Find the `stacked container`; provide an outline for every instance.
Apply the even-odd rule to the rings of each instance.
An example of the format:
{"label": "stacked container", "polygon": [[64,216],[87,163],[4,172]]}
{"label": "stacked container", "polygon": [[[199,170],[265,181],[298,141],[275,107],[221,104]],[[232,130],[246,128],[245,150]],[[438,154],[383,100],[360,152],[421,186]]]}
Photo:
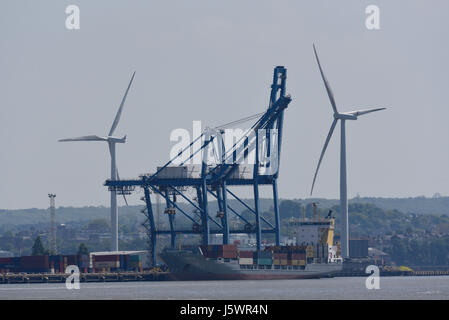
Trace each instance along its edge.
{"label": "stacked container", "polygon": [[49,258],[49,266],[52,273],[64,273],[65,271],[64,264],[64,260],[62,255],[50,255]]}
{"label": "stacked container", "polygon": [[81,272],[82,272],[86,273],[90,267],[90,255],[78,255],[78,266]]}
{"label": "stacked container", "polygon": [[306,264],[306,254],[305,252],[303,253],[291,253],[291,264],[294,265],[298,265],[302,266]]}
{"label": "stacked container", "polygon": [[277,252],[273,253],[273,264],[276,265],[287,265],[288,263],[288,253],[275,253]]}
{"label": "stacked container", "polygon": [[218,248],[218,254],[220,257],[232,259],[236,259],[238,255],[237,246],[233,244],[228,244],[224,245],[219,245]]}
{"label": "stacked container", "polygon": [[135,271],[142,270],[142,263],[140,255],[131,255],[127,256],[128,259],[126,269],[131,271]]}
{"label": "stacked container", "polygon": [[238,257],[238,253],[237,246],[233,244],[228,244],[226,245],[214,245],[202,246],[200,247],[203,253],[204,257],[209,258],[220,258],[235,259]]}
{"label": "stacked container", "polygon": [[314,246],[310,245],[309,244],[306,248],[306,257],[309,258],[314,258],[315,254],[314,256]]}
{"label": "stacked container", "polygon": [[50,272],[49,257],[48,255],[42,255],[38,256],[23,256],[21,257],[20,268],[22,272],[33,273],[46,273]]}
{"label": "stacked container", "polygon": [[254,264],[261,265],[272,265],[273,263],[273,255],[272,251],[261,251],[257,252],[254,252]]}
{"label": "stacked container", "polygon": [[105,271],[116,270],[120,268],[120,255],[118,254],[113,254],[109,255],[92,255],[92,260],[93,268],[97,271]]}
{"label": "stacked container", "polygon": [[20,257],[17,258],[13,257],[6,257],[4,258],[0,258],[0,273],[11,272],[18,272],[20,268]]}
{"label": "stacked container", "polygon": [[69,265],[74,265],[78,266],[78,255],[65,255],[64,257],[65,259],[63,260],[67,263],[67,267]]}
{"label": "stacked container", "polygon": [[242,265],[252,265],[254,260],[253,257],[254,252],[252,251],[239,251],[239,264]]}

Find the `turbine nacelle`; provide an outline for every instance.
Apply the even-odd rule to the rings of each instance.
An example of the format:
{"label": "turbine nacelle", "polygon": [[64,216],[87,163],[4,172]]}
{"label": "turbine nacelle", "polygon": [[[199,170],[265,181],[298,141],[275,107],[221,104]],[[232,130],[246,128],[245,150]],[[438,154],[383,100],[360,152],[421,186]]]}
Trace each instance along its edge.
{"label": "turbine nacelle", "polygon": [[126,141],[126,137],[127,137],[126,135],[121,138],[112,136],[104,137],[106,138],[108,142],[117,143],[125,143]]}
{"label": "turbine nacelle", "polygon": [[357,120],[357,116],[347,113],[334,113],[334,119],[337,120]]}

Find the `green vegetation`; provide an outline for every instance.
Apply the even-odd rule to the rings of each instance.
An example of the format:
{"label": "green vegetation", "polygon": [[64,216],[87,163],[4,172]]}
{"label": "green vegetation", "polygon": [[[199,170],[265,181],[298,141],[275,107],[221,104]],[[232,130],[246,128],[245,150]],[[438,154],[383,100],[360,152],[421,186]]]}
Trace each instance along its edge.
{"label": "green vegetation", "polygon": [[[389,254],[392,260],[398,264],[411,265],[449,265],[449,203],[447,198],[420,198],[400,199],[354,198],[349,204],[351,238],[370,238],[370,245]],[[110,250],[110,239],[109,209],[105,207],[86,207],[82,208],[57,208],[58,234],[57,253],[68,254]],[[15,255],[41,254],[48,253],[44,246],[46,242],[49,225],[49,211],[41,209],[28,209],[30,210],[0,211],[0,250],[10,251]],[[146,242],[142,223],[146,217],[140,212],[142,206],[120,207],[119,224],[119,231],[121,235],[120,246],[121,250],[146,250]],[[292,220],[305,216],[309,218],[313,216],[312,200],[284,200],[280,202],[281,233],[285,236],[295,237],[295,229],[288,224]],[[339,234],[341,224],[338,201],[334,200],[318,199],[319,214],[323,219],[331,209],[336,220],[336,234]],[[272,201],[268,199],[261,199],[262,216],[274,225]],[[231,206],[250,222],[254,223],[255,217],[253,213],[240,203],[230,201]],[[192,223],[180,213],[176,217],[176,228],[192,228]],[[244,223],[230,212],[230,225],[232,229],[240,229],[244,227]],[[168,229],[166,215],[160,214],[156,219],[162,229]],[[393,208],[385,208],[393,203],[409,211],[406,212]],[[209,207],[212,213],[218,210],[216,202],[212,202]],[[161,237],[158,247],[162,247],[169,239]],[[192,209],[183,203],[178,204],[189,213]],[[412,212],[410,204],[416,204],[420,211]],[[264,240],[272,241],[275,237],[264,234]],[[244,200],[250,208],[255,206],[252,200]],[[268,227],[266,223],[262,221],[262,228]],[[376,204],[366,201],[372,199]],[[211,224],[211,230],[217,227]],[[191,240],[184,239],[185,244]],[[428,213],[435,210],[439,213]]]}
{"label": "green vegetation", "polygon": [[420,239],[409,239],[396,236],[391,237],[391,246],[385,250],[391,257],[391,259],[399,265],[412,265],[445,266],[449,265],[449,235],[442,238]]}
{"label": "green vegetation", "polygon": [[46,249],[44,247],[41,239],[40,236],[36,236],[38,237],[36,238],[32,248],[32,255],[48,255],[49,253],[50,252]]}
{"label": "green vegetation", "polygon": [[85,255],[89,254],[89,250],[88,249],[83,242],[79,246],[77,254],[80,255]]}

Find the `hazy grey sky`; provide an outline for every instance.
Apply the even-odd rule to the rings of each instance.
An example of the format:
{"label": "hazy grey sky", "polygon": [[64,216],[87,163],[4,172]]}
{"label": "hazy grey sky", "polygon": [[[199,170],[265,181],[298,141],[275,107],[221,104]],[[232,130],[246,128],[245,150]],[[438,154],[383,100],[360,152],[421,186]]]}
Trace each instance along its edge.
{"label": "hazy grey sky", "polygon": [[[288,70],[288,90],[293,100],[286,112],[280,179],[280,197],[305,198],[309,191],[317,161],[332,120],[332,111],[313,55],[312,42],[316,43],[324,70],[332,87],[340,110],[347,111],[367,107],[388,107],[387,111],[367,115],[347,123],[348,196],[429,196],[436,192],[447,195],[449,188],[449,106],[447,101],[449,66],[449,1],[444,1],[198,1],[11,1],[2,1],[0,11],[0,151],[0,208],[48,207],[48,192],[57,193],[57,205],[109,205],[109,195],[103,183],[110,173],[110,158],[105,142],[57,143],[60,138],[92,134],[107,135],[123,94],[133,71],[137,71],[116,135],[128,134],[128,143],[117,145],[118,165],[122,177],[137,177],[140,173],[151,172],[168,159],[171,146],[169,135],[174,128],[191,128],[193,120],[200,120],[206,125],[214,126],[266,110],[274,65],[285,65]],[[336,130],[323,162],[315,189],[316,196],[337,198],[339,193],[339,130]],[[365,7],[371,3],[380,7],[380,30],[370,31],[365,28]],[[81,15],[81,30],[67,30],[65,8],[71,4],[79,5]],[[137,194],[130,198],[130,203],[139,203]]]}

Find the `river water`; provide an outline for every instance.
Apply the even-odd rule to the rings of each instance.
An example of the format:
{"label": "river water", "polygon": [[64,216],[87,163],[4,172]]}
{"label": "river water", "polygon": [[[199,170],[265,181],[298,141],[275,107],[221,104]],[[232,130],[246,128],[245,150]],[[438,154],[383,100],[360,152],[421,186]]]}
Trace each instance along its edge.
{"label": "river water", "polygon": [[155,299],[159,300],[172,299],[236,299],[240,300],[263,299],[323,299],[327,300],[340,299],[419,299],[449,299],[449,276],[438,276],[434,277],[386,277],[380,278],[380,289],[367,289],[365,283],[366,277],[356,277],[302,280],[269,280],[247,281],[189,281],[177,282],[173,281],[161,282],[136,282],[80,283],[80,290],[68,290],[64,284],[0,284],[0,299],[141,299]]}

